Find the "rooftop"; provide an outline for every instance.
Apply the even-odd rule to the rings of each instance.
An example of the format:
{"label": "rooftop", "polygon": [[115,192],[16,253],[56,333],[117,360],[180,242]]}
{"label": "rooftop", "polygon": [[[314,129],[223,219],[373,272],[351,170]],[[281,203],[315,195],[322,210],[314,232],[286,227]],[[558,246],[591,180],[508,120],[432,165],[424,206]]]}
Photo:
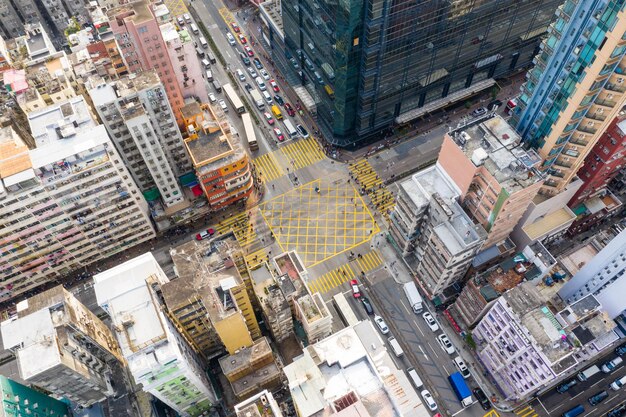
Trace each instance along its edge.
{"label": "rooftop", "polygon": [[272,351],[267,338],[263,337],[254,342],[254,343],[251,347],[239,349],[237,353],[220,358],[219,361],[222,372],[226,375],[230,375],[251,367],[251,365],[269,356],[272,356]]}
{"label": "rooftop", "polygon": [[162,291],[166,304],[173,309],[189,303],[191,299],[202,299],[205,308],[213,321],[221,320],[233,314],[238,314],[235,303],[231,296],[230,289],[243,284],[242,278],[236,266],[233,257],[242,250],[232,232],[217,238],[199,241],[195,240],[190,241],[171,249],[170,252],[178,278],[162,286]]}
{"label": "rooftop", "polygon": [[381,416],[390,417],[399,416],[414,417],[431,416],[428,412],[402,370],[397,369],[387,350],[384,343],[369,321],[363,321],[354,326],[346,328],[313,345],[308,346],[300,357],[284,368],[293,400],[302,417],[319,417],[341,412],[341,416]]}
{"label": "rooftop", "polygon": [[151,88],[161,84],[158,74],[154,69],[136,74],[130,74],[114,81],[108,82],[99,77],[94,77],[90,78],[87,84],[89,87],[89,94],[95,106],[100,106],[117,100],[117,99],[135,95],[140,91]]}
{"label": "rooftop", "polygon": [[266,385],[272,381],[276,381],[281,375],[281,371],[275,362],[271,362],[263,367],[252,372],[234,381],[231,381],[231,386],[235,395],[239,397],[244,396],[246,392],[250,391],[252,386],[257,390]]}
{"label": "rooftop", "polygon": [[576,275],[580,270],[598,254],[601,249],[593,240],[575,248],[571,251],[559,257],[558,260],[562,267],[572,276]]}
{"label": "rooftop", "polygon": [[30,128],[38,148],[44,145],[51,144],[63,139],[64,143],[67,139],[75,138],[76,134],[83,134],[97,125],[92,117],[85,99],[81,96],[77,96],[68,100],[48,106],[38,111],[31,112],[27,115]]}
{"label": "rooftop", "polygon": [[150,3],[145,0],[140,0],[130,4],[110,9],[106,14],[111,21],[116,19],[121,20],[132,21],[136,25],[152,19],[154,18],[150,9]]}
{"label": "rooftop", "polygon": [[452,201],[456,201],[460,194],[459,190],[454,183],[440,167],[437,163],[437,165],[424,169],[413,175],[411,178],[404,181],[399,184],[400,187],[412,201],[417,210],[428,205],[432,194],[436,192],[446,201],[450,204]]}
{"label": "rooftop", "polygon": [[[479,225],[475,225],[469,217],[463,210],[456,201],[447,206],[451,211],[449,217],[444,221],[434,227],[434,232],[444,244],[449,252],[453,255],[463,251],[470,246],[475,245],[484,238],[484,229]],[[439,195],[435,193],[435,198]]]}
{"label": "rooftop", "polygon": [[476,166],[483,165],[509,193],[516,192],[529,186],[542,179],[541,173],[535,168],[542,160],[534,150],[525,150],[519,146],[520,138],[514,129],[501,116],[497,115],[481,123],[451,132],[451,136],[455,142],[464,152],[468,159],[472,161]]}
{"label": "rooftop", "polygon": [[551,232],[563,227],[575,220],[576,216],[567,206],[551,213],[536,221],[530,224],[525,225],[522,229],[532,241],[537,240],[550,233]]}
{"label": "rooftop", "polygon": [[283,417],[282,411],[270,391],[264,390],[250,398],[234,406],[234,410],[237,417]]}

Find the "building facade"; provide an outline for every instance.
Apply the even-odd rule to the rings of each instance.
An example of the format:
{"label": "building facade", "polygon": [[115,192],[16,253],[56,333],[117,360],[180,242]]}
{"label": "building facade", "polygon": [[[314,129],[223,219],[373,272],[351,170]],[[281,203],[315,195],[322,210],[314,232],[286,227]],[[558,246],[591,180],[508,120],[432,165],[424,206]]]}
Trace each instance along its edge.
{"label": "building facade", "polygon": [[626,69],[624,29],[625,10],[623,0],[603,2],[577,2],[569,0],[557,9],[556,20],[550,25],[547,37],[543,41],[533,69],[529,72],[518,101],[515,117],[517,128],[525,142],[536,149],[544,161],[540,168],[547,176],[540,193],[550,196],[560,193],[574,177],[587,156],[624,104],[625,99],[624,73]]}
{"label": "building facade", "polygon": [[2,274],[2,299],[14,298],[27,291],[56,279],[61,279],[71,272],[97,261],[117,254],[141,242],[154,238],[155,234],[148,216],[148,208],[102,125],[95,124],[82,97],[76,97],[70,101],[29,114],[29,123],[38,147],[30,151],[10,127],[3,128],[0,143],[4,152],[0,170],[0,206],[3,227],[0,232],[0,270]]}
{"label": "building facade", "polygon": [[211,105],[194,103],[190,103],[180,111],[183,116],[184,124],[187,128],[187,136],[184,141],[192,161],[199,184],[208,201],[211,210],[218,210],[247,199],[254,190],[254,182],[249,158],[240,137],[233,134],[228,120],[224,113],[216,111]]}
{"label": "building facade", "polygon": [[166,208],[182,203],[185,199],[179,178],[192,171],[191,162],[176,122],[176,118],[167,98],[166,89],[155,71],[146,71],[127,76],[115,81],[107,82],[100,78],[91,79],[89,93],[96,110],[140,189],[148,201],[160,200]]}
{"label": "building facade", "polygon": [[152,254],[149,252],[94,276],[94,287],[98,304],[110,317],[122,354],[137,385],[141,384],[144,390],[160,400],[182,416],[189,417],[203,416],[210,409],[216,398],[199,360],[187,342],[166,315],[159,295],[160,286],[168,282],[168,278],[158,264]]}
{"label": "building facade", "polygon": [[101,320],[60,285],[19,303],[17,307],[18,317],[1,326],[4,346],[15,352],[21,379],[48,390],[59,397],[65,397],[85,407],[101,401],[114,393],[110,379],[109,362],[114,361],[124,362],[120,348],[110,330]]}
{"label": "building facade", "polygon": [[572,209],[588,198],[597,194],[606,188],[611,180],[619,173],[619,170],[625,166],[624,159],[626,156],[626,118],[623,116],[618,116],[611,123],[607,129],[601,136],[585,160],[577,175],[584,183],[567,205]]}
{"label": "building facade", "polygon": [[20,410],[27,415],[35,415],[41,410],[47,410],[46,415],[50,417],[72,417],[67,404],[26,386],[12,380],[0,374],[0,394],[4,400],[0,404],[0,416],[7,417],[16,415],[16,410]]}
{"label": "building facade", "polygon": [[623,296],[626,289],[626,229],[615,237],[575,274],[559,291],[559,296],[568,302],[573,303],[589,295],[594,295],[600,302],[611,318],[623,315],[626,308],[626,301]]}
{"label": "building facade", "polygon": [[180,110],[184,103],[182,92],[169,54],[159,26],[161,22],[157,20],[153,11],[156,6],[145,0],[142,0],[117,7],[107,11],[111,27],[130,73],[137,73],[141,71],[155,70],[164,86],[166,94],[178,124],[182,123]]}
{"label": "building facade", "polygon": [[495,78],[507,76],[530,65],[540,38],[544,34],[560,1],[548,0],[503,3],[494,0],[477,2],[418,3],[406,1],[390,4],[377,0],[336,3],[320,1],[284,0],[281,7],[287,58],[295,79],[304,84],[315,101],[319,124],[330,143],[339,146],[358,146],[369,139],[381,139],[381,131],[395,124],[405,124],[430,112],[468,98],[495,85]]}

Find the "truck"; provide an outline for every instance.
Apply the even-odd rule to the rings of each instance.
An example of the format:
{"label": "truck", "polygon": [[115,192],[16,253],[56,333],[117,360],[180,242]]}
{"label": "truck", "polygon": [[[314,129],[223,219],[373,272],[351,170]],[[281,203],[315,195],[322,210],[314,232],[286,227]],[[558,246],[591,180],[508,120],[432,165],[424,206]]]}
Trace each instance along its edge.
{"label": "truck", "polygon": [[448,379],[451,386],[458,399],[464,407],[467,407],[474,403],[471,392],[464,379],[460,372],[456,372],[449,375]]}
{"label": "truck", "polygon": [[580,372],[577,376],[580,381],[585,381],[589,379],[592,376],[600,372],[600,368],[596,365],[594,365]]}
{"label": "truck", "polygon": [[388,341],[396,357],[400,357],[404,354],[403,350],[397,340],[393,336],[388,338]]}
{"label": "truck", "polygon": [[262,109],[265,107],[265,103],[262,96],[256,88],[255,88],[250,91],[250,93],[258,109]]}
{"label": "truck", "polygon": [[406,296],[413,311],[417,314],[423,311],[423,300],[418,291],[415,282],[410,282],[403,285],[403,288]]}

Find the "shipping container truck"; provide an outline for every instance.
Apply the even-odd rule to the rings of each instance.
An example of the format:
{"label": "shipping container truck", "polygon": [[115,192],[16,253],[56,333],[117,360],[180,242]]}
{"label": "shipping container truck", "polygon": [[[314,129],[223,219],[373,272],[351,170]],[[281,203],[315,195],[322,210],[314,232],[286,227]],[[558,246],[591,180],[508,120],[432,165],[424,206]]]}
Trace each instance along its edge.
{"label": "shipping container truck", "polygon": [[473,400],[471,394],[471,392],[464,379],[460,372],[456,372],[448,376],[449,382],[458,399],[465,408],[473,404]]}

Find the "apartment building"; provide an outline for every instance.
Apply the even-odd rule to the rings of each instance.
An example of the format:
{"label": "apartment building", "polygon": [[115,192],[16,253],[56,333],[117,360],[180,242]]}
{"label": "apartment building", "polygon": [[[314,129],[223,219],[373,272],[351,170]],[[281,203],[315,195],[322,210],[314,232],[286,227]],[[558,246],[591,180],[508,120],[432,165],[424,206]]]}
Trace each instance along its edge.
{"label": "apartment building", "polygon": [[180,177],[192,171],[191,162],[186,150],[172,109],[168,101],[165,87],[161,82],[156,71],[145,71],[108,82],[100,78],[91,79],[89,93],[97,112],[147,201],[161,201],[166,208],[185,203],[185,197],[179,181]]}
{"label": "apartment building", "polygon": [[521,401],[544,388],[551,386],[557,381],[574,371],[581,364],[618,339],[615,332],[616,324],[602,311],[600,303],[592,295],[569,305],[557,304],[558,300],[550,301],[553,291],[540,288],[529,282],[523,282],[497,299],[473,330],[472,335],[477,345],[476,349],[479,361],[495,382],[506,400]]}
{"label": "apartment building", "polygon": [[566,0],[557,10],[554,22],[549,26],[547,37],[542,41],[539,53],[534,60],[535,66],[527,75],[527,80],[518,99],[515,118],[517,129],[526,143],[536,149],[543,160],[540,169],[547,177],[540,192],[547,196],[553,196],[563,191],[573,178],[596,143],[625,103],[624,73],[626,69],[626,40],[623,36],[625,13],[622,0],[613,0],[601,3]]}
{"label": "apartment building", "polygon": [[432,414],[423,403],[403,370],[398,369],[385,343],[369,320],[364,320],[353,326],[341,330],[318,342],[305,347],[302,355],[283,368],[294,407],[298,416],[305,417],[338,416],[347,414],[364,416],[373,415],[416,417],[428,417]]}
{"label": "apartment building", "polygon": [[0,131],[1,158],[0,167],[0,210],[2,214],[0,233],[0,270],[2,274],[2,299],[16,298],[25,292],[56,279],[61,279],[71,272],[97,261],[117,254],[141,242],[154,238],[155,234],[148,216],[148,208],[109,138],[104,127],[95,123],[82,96],[29,114],[29,123],[37,145],[37,149],[29,150],[12,128],[6,127]]}
{"label": "apartment building", "polygon": [[234,354],[239,348],[252,346],[254,340],[261,338],[261,332],[244,282],[237,268],[235,258],[243,251],[233,234],[229,233],[212,239],[188,242],[171,249],[170,254],[174,263],[177,278],[161,287],[165,304],[174,320],[195,347],[204,357],[211,357],[220,352],[222,344],[230,354]]}
{"label": "apartment building", "polygon": [[577,261],[584,266],[574,273],[573,277],[559,290],[559,296],[568,302],[573,303],[591,294],[595,296],[612,319],[621,316],[625,319],[626,301],[624,297],[626,289],[626,279],[624,275],[626,271],[626,229],[615,237],[605,246],[598,251],[594,250],[586,257]]}
{"label": "apartment building", "polygon": [[276,277],[268,262],[263,262],[251,268],[251,279],[253,283],[254,293],[257,299],[266,324],[273,338],[277,342],[281,342],[288,338],[294,334],[294,324],[292,314],[292,304],[293,296],[296,292],[296,286],[286,273]]}
{"label": "apartment building", "polygon": [[204,71],[198,58],[195,45],[189,30],[185,28],[177,28],[174,23],[164,23],[160,27],[163,38],[173,67],[174,73],[178,82],[181,87],[181,91],[184,98],[188,98],[195,97],[202,102],[207,102],[208,95],[205,83]]}
{"label": "apartment building", "polygon": [[267,390],[264,390],[242,402],[235,405],[234,410],[236,417],[261,417],[266,416],[279,417],[283,417],[282,409],[274,398],[271,392]]}
{"label": "apartment building", "polygon": [[254,190],[249,157],[240,138],[232,134],[229,122],[225,115],[207,104],[201,105],[194,102],[182,107],[181,112],[187,131],[187,136],[184,141],[192,162],[199,183],[208,201],[211,210],[218,210],[247,199]]}
{"label": "apartment building", "polygon": [[411,178],[400,183],[396,206],[391,216],[391,236],[399,249],[415,267],[419,277],[418,282],[429,298],[443,295],[445,290],[464,276],[477,252],[482,246],[487,234],[482,226],[474,223],[457,202],[462,191],[443,168],[441,164],[433,166],[414,174]]}
{"label": "apartment building", "polygon": [[282,373],[276,362],[267,337],[262,337],[256,340],[252,346],[242,348],[231,354],[220,358],[219,362],[222,372],[229,382],[236,397],[241,400],[246,398],[261,390],[267,389],[274,390],[278,388],[281,384]]}
{"label": "apartment building", "polygon": [[109,316],[123,356],[137,385],[141,384],[143,390],[157,398],[183,417],[193,417],[205,415],[217,398],[214,393],[199,360],[188,343],[165,314],[165,307],[161,302],[160,287],[169,281],[151,253],[147,253],[94,276],[94,287],[98,304],[104,309]]}
{"label": "apartment building", "polygon": [[541,187],[543,180],[541,174],[536,168],[542,160],[533,150],[527,151],[519,146],[519,136],[511,126],[501,117],[497,115],[477,124],[451,132],[445,135],[438,162],[461,191],[460,202],[474,222],[481,224],[488,233],[483,246],[483,250],[503,244],[507,239]]}
{"label": "apartment building", "polygon": [[16,355],[19,374],[22,379],[51,392],[58,397],[64,397],[87,408],[114,393],[110,379],[109,362],[114,361],[124,362],[120,348],[112,333],[107,326],[69,292],[60,285],[17,304],[17,318],[2,323],[1,329],[4,347],[12,350]]}
{"label": "apartment building", "polygon": [[46,410],[46,416],[53,417],[71,417],[67,404],[41,392],[21,384],[0,374],[0,396],[4,399],[0,404],[0,415],[5,416],[14,416],[17,409],[28,415],[35,415],[41,410]]}
{"label": "apartment building", "polygon": [[481,319],[484,313],[501,294],[515,287],[523,281],[533,281],[542,279],[548,276],[557,262],[551,254],[540,242],[536,242],[513,256],[508,258],[486,271],[470,278],[454,303],[448,308],[449,312],[462,329],[467,329],[473,327],[477,321]]}
{"label": "apartment building", "polygon": [[137,73],[141,71],[155,70],[164,86],[165,93],[175,116],[178,125],[182,125],[180,110],[184,105],[183,95],[176,74],[173,64],[167,51],[167,46],[164,40],[159,26],[161,22],[157,19],[154,13],[154,5],[146,0],[141,0],[107,10],[107,14],[111,28],[122,51],[123,58],[127,65],[129,73]]}

